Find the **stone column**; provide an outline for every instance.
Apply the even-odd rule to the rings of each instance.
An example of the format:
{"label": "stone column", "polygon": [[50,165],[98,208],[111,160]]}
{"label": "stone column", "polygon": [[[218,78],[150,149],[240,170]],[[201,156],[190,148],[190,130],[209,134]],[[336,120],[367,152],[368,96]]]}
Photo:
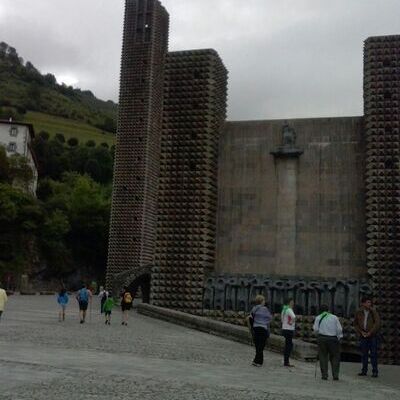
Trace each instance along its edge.
{"label": "stone column", "polygon": [[276,158],[277,184],[277,220],[276,243],[276,269],[275,273],[279,275],[296,275],[296,270],[295,252],[296,248],[296,215],[297,193],[298,158]]}
{"label": "stone column", "polygon": [[295,146],[296,134],[286,123],[283,129],[283,145],[270,153],[275,157],[275,161],[277,180],[277,220],[276,243],[276,262],[275,273],[279,275],[296,276],[296,261],[295,257],[296,251],[296,217],[297,195],[298,160],[303,151]]}

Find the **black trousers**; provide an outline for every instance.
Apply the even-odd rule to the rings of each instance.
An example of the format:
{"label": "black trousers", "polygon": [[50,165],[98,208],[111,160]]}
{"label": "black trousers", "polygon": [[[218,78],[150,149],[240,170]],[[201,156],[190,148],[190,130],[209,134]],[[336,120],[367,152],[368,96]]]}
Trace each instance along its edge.
{"label": "black trousers", "polygon": [[333,378],[339,378],[340,362],[341,355],[340,352],[340,343],[337,337],[329,336],[319,335],[317,339],[318,346],[319,350],[319,356],[320,366],[322,378],[328,378],[328,362],[330,361],[331,365],[332,373]]}
{"label": "black trousers", "polygon": [[292,330],[282,330],[282,334],[285,338],[284,358],[284,365],[286,366],[290,365],[289,360],[293,347],[293,341],[294,331]]}
{"label": "black trousers", "polygon": [[267,340],[269,336],[269,332],[265,329],[261,327],[256,327],[253,329],[254,337],[254,341],[256,352],[255,358],[254,358],[253,362],[257,364],[262,365],[263,363],[263,353],[266,343]]}

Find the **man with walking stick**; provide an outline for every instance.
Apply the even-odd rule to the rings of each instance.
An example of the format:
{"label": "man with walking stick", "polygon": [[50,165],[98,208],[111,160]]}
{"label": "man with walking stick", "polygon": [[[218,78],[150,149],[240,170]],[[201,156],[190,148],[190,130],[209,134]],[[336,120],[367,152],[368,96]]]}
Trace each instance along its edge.
{"label": "man with walking stick", "polygon": [[328,380],[328,361],[330,360],[333,378],[334,382],[339,380],[340,359],[340,340],[343,336],[343,331],[339,319],[334,315],[330,313],[327,305],[321,305],[320,311],[320,315],[317,316],[314,323],[314,331],[317,335],[318,351],[322,380]]}

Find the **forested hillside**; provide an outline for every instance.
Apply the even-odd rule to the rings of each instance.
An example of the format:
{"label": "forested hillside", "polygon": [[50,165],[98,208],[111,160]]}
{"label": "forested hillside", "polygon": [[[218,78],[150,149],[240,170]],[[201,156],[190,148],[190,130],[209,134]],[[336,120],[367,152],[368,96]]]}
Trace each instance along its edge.
{"label": "forested hillside", "polygon": [[36,198],[13,185],[13,180],[17,177],[19,181],[32,179],[26,169],[26,163],[17,156],[7,157],[4,148],[0,147],[0,280],[11,280],[17,288],[21,274],[28,274],[31,282],[63,282],[72,287],[79,284],[80,280],[104,279],[107,254],[117,107],[116,103],[98,100],[91,92],[60,85],[52,74],[43,75],[29,62],[24,62],[15,49],[4,43],[0,43],[0,119],[13,119],[33,123],[36,133],[32,146],[38,163],[39,183]]}
{"label": "forested hillside", "polygon": [[94,142],[82,146],[71,138],[67,143],[61,135],[51,139],[44,132],[34,139],[33,147],[38,160],[39,174],[39,185],[36,198],[13,186],[12,182],[15,177],[22,179],[30,179],[23,162],[16,162],[18,155],[7,158],[4,148],[0,146],[0,280],[10,276],[17,287],[21,273],[29,274],[31,281],[48,282],[63,282],[72,287],[82,279],[104,279],[107,256],[113,162],[113,149],[105,146],[95,146]]}
{"label": "forested hillside", "polygon": [[[76,129],[75,136],[79,138],[80,128],[84,129],[88,126],[92,127],[92,132],[105,135],[108,144],[112,139],[108,137],[115,133],[116,129],[117,105],[111,101],[103,101],[96,98],[91,91],[78,89],[62,84],[58,84],[54,75],[50,74],[43,75],[30,61],[25,62],[19,55],[16,49],[1,41],[0,46],[0,118],[8,119],[9,117],[34,123],[38,121],[38,115],[48,115],[50,119],[56,117],[65,122],[59,127],[46,129],[50,134],[61,133],[68,137],[72,136],[69,132],[62,131],[63,126],[68,126],[73,121]],[[35,129],[41,131],[41,126]]]}

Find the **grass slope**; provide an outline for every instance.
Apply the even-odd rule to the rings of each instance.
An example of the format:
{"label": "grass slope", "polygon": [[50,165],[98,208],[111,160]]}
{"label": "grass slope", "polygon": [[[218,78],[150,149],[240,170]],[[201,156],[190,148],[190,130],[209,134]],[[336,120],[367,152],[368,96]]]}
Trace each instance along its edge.
{"label": "grass slope", "polygon": [[[19,119],[27,112],[25,120],[37,124],[36,130],[45,130],[51,133],[63,133],[68,136],[82,136],[82,140],[89,139],[87,135],[88,131],[101,135],[103,131],[116,133],[117,105],[111,101],[104,101],[95,97],[92,92],[58,84],[53,74],[42,75],[30,62],[24,62],[15,49],[3,42],[0,42],[0,118],[7,118],[11,116],[15,119]],[[58,125],[65,130],[58,131]],[[83,131],[78,135],[77,128]],[[46,124],[48,129],[43,129]],[[72,128],[76,131],[72,134]],[[96,141],[102,140],[98,137]],[[89,126],[94,128],[90,130]]]}
{"label": "grass slope", "polygon": [[113,134],[105,132],[86,123],[64,118],[36,112],[29,112],[25,115],[24,122],[33,123],[36,134],[37,134],[41,131],[46,131],[52,136],[58,133],[62,133],[67,140],[72,137],[74,137],[78,139],[80,143],[84,144],[89,140],[94,140],[98,145],[104,142],[109,144],[109,146],[113,145],[115,141],[115,137]]}

